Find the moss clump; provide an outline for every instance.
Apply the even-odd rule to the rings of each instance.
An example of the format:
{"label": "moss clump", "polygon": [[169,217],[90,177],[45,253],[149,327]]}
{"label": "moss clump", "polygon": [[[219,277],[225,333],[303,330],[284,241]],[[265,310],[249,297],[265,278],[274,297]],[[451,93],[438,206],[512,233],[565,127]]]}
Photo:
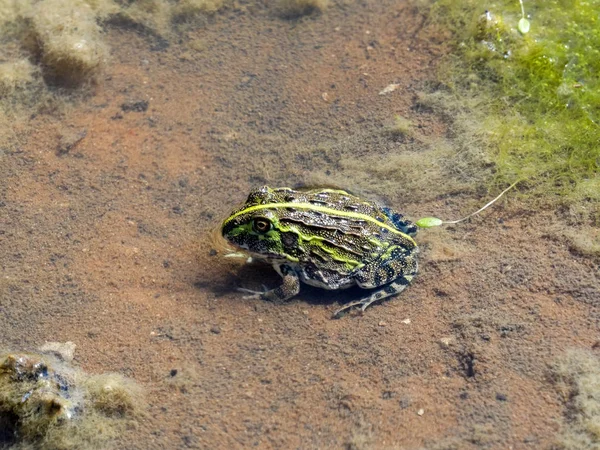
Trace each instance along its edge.
{"label": "moss clump", "polygon": [[[23,0],[25,1],[4,2],[0,7],[0,58],[3,62],[2,91],[18,90],[26,91],[23,86],[35,84],[35,89],[29,89],[32,97],[39,97],[39,89],[43,84],[38,76],[43,72],[47,80],[62,84],[80,84],[96,77],[106,62],[109,50],[103,40],[101,29],[97,21],[108,13],[110,0],[97,0],[92,8],[85,0],[43,0],[39,1]],[[40,61],[39,65],[33,66],[30,61]]]}
{"label": "moss clump", "polygon": [[104,374],[91,377],[68,363],[68,346],[52,346],[50,351],[57,356],[42,354],[8,353],[0,354],[0,447],[9,445],[13,448],[75,449],[86,448],[103,448],[106,440],[114,437],[136,418],[141,410],[141,389],[130,380],[116,374]]}
{"label": "moss clump", "polygon": [[389,135],[395,138],[407,137],[411,135],[413,131],[414,125],[410,120],[403,117],[399,115],[396,115],[392,124],[386,130]]}
{"label": "moss clump", "polygon": [[555,362],[551,369],[552,379],[560,395],[567,406],[566,422],[556,444],[553,448],[564,450],[595,449],[600,449],[600,361],[597,356],[589,352],[581,350],[571,350]]}
{"label": "moss clump", "polygon": [[0,38],[5,34],[9,32],[14,32],[16,28],[14,25],[19,19],[25,16],[30,12],[31,6],[31,1],[27,0],[9,0],[0,2],[0,30],[2,34]]}
{"label": "moss clump", "polygon": [[457,50],[448,59],[440,76],[455,95],[456,99],[478,97],[480,111],[485,111],[487,119],[480,124],[488,133],[488,147],[497,168],[497,180],[505,184],[525,178],[536,193],[557,194],[576,200],[599,196],[600,158],[600,73],[600,27],[598,23],[599,0],[555,0],[525,4],[531,16],[531,30],[525,36],[518,32],[517,25],[521,15],[519,3],[513,0],[490,2],[479,0],[454,1],[442,0],[434,4],[431,13],[432,21],[440,23],[451,30]]}
{"label": "moss clump", "polygon": [[279,12],[283,17],[290,18],[295,18],[319,12],[323,12],[326,8],[328,4],[328,0],[278,0],[277,7]]}
{"label": "moss clump", "polygon": [[119,418],[126,417],[139,413],[140,408],[142,401],[142,392],[139,386],[129,379],[115,373],[107,373],[90,377],[85,383],[87,399],[96,411],[101,413],[106,416]]}
{"label": "moss clump", "polygon": [[59,374],[53,368],[58,362],[52,358],[39,355],[21,354],[8,354],[0,357],[0,415],[12,428],[14,437],[26,436],[28,440],[42,440],[52,428],[59,427],[70,420],[75,414],[76,409],[80,407],[79,399],[72,387],[74,383],[74,375],[72,371],[64,371]]}
{"label": "moss clump", "polygon": [[43,0],[36,4],[32,16],[33,30],[40,48],[43,62],[49,75],[62,83],[73,83],[78,84],[95,76],[105,64],[108,56],[108,49],[101,36],[101,30],[96,21],[96,14],[90,6],[84,3],[70,0]]}
{"label": "moss clump", "polygon": [[596,226],[583,226],[575,228],[569,227],[563,230],[561,234],[565,237],[570,248],[574,252],[581,255],[598,258],[600,257],[600,229]]}
{"label": "moss clump", "polygon": [[26,58],[22,58],[14,61],[0,63],[0,97],[11,97],[32,87],[40,83],[40,76],[39,69]]}

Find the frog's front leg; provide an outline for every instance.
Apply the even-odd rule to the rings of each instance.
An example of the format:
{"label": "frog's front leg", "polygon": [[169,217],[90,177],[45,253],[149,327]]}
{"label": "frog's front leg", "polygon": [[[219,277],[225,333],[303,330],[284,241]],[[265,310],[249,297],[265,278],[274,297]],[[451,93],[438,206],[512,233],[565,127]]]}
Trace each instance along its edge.
{"label": "frog's front leg", "polygon": [[241,289],[239,290],[252,294],[244,297],[245,298],[257,298],[278,303],[281,303],[286,301],[298,294],[300,290],[300,280],[298,274],[290,266],[284,265],[276,266],[275,268],[282,278],[282,283],[279,287],[263,292],[258,292],[245,289]]}

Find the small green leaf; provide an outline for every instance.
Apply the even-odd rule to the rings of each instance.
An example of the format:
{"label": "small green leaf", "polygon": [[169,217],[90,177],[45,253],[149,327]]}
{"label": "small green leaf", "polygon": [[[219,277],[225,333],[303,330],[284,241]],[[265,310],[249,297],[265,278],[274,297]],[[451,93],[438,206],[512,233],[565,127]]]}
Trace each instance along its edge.
{"label": "small green leaf", "polygon": [[443,224],[443,220],[433,217],[427,217],[419,219],[415,224],[421,228],[429,228],[439,226]]}
{"label": "small green leaf", "polygon": [[518,30],[523,34],[525,34],[529,32],[530,28],[530,22],[524,17],[520,19],[518,23]]}

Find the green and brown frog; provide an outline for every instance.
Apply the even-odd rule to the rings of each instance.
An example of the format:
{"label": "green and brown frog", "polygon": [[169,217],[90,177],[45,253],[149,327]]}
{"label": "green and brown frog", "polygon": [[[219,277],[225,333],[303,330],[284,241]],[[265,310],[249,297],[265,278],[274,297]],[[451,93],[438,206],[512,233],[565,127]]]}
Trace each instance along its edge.
{"label": "green and brown frog", "polygon": [[222,235],[232,244],[248,253],[254,258],[270,263],[281,276],[284,282],[277,288],[264,292],[245,291],[265,300],[284,302],[299,293],[301,281],[307,284],[330,290],[344,289],[355,285],[372,291],[368,296],[346,305],[335,313],[334,317],[356,306],[363,311],[373,303],[401,292],[411,281],[417,272],[417,260],[418,248],[414,238],[417,231],[417,226],[392,209],[357,197],[343,190],[329,189],[296,190],[289,188],[272,188],[265,186],[251,192],[243,206],[233,211],[222,224]]}

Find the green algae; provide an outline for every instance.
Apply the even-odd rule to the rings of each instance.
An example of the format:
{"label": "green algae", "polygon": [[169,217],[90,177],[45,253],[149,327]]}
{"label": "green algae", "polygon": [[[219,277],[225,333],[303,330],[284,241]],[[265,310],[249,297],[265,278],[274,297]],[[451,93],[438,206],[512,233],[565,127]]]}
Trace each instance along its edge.
{"label": "green algae", "polygon": [[519,1],[498,1],[468,0],[461,2],[442,0],[432,6],[430,20],[450,30],[455,49],[447,59],[440,74],[441,80],[449,89],[455,100],[477,98],[478,118],[483,111],[485,119],[480,123],[486,133],[488,150],[495,165],[494,181],[499,185],[524,180],[529,192],[571,201],[600,200],[600,76],[600,0],[557,0],[525,3],[525,14],[531,25],[526,35],[519,31],[518,24],[522,16]]}

